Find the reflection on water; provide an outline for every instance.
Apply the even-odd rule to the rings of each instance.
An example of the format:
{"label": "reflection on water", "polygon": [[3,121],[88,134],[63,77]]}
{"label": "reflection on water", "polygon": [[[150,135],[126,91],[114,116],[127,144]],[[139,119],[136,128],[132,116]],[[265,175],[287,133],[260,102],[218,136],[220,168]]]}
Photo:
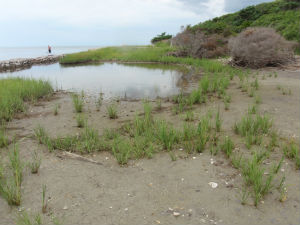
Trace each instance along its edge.
{"label": "reflection on water", "polygon": [[79,91],[83,90],[88,94],[97,95],[101,92],[104,93],[104,98],[119,97],[123,97],[125,96],[130,99],[153,98],[158,96],[165,97],[179,93],[181,90],[181,84],[185,83],[182,78],[182,74],[186,72],[182,67],[158,64],[121,64],[113,63],[91,64],[72,66],[62,66],[57,63],[50,65],[34,66],[29,69],[15,72],[1,73],[0,78],[11,77],[22,77],[41,78],[51,81],[54,86],[62,90],[75,91]]}

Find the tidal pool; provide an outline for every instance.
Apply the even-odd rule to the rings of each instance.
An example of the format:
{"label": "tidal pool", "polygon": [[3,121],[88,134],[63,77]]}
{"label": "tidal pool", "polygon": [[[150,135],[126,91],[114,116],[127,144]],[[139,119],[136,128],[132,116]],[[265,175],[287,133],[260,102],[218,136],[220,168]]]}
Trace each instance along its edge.
{"label": "tidal pool", "polygon": [[140,63],[136,64],[104,63],[99,64],[88,64],[65,66],[55,63],[57,64],[33,66],[29,69],[12,72],[0,73],[0,78],[15,77],[22,77],[49,80],[55,88],[67,91],[83,91],[90,95],[97,95],[102,92],[105,99],[117,97],[132,99],[140,99],[147,98],[152,99],[158,97],[165,97],[177,94],[185,87],[186,82],[183,81],[183,76],[187,71],[180,66],[156,64],[144,64]]}

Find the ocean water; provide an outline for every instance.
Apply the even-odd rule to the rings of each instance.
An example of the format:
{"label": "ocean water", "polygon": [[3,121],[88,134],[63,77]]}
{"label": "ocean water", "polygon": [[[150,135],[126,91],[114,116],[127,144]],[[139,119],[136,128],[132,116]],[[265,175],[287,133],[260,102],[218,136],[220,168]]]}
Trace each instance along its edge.
{"label": "ocean water", "polygon": [[[0,61],[4,60],[20,58],[33,58],[43,56],[47,56],[48,54],[48,45],[41,47],[0,47]],[[100,48],[101,46],[73,46],[68,47],[60,46],[51,46],[52,48],[52,54],[56,55],[63,54],[71,53],[89,50],[90,49]]]}

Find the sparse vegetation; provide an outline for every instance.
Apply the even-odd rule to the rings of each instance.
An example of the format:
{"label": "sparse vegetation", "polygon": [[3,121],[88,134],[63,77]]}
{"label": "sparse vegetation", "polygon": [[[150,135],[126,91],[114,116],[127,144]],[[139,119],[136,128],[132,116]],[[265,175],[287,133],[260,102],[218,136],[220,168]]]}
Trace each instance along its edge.
{"label": "sparse vegetation", "polygon": [[300,158],[299,149],[299,145],[298,145],[293,142],[292,143],[283,145],[282,149],[284,154],[286,157],[291,159],[295,161],[296,167],[298,169],[300,169]]}
{"label": "sparse vegetation", "polygon": [[38,173],[39,167],[40,169],[41,162],[41,158],[36,150],[35,150],[32,155],[32,161],[28,164],[30,169],[31,169],[31,173],[35,174]]}
{"label": "sparse vegetation", "polygon": [[53,113],[56,117],[58,114],[59,105],[57,104],[55,104],[53,112]]}
{"label": "sparse vegetation", "polygon": [[19,225],[41,225],[42,223],[42,219],[40,214],[38,214],[32,215],[28,213],[25,211],[23,212],[22,212],[18,214],[17,215],[16,224]]}
{"label": "sparse vegetation", "polygon": [[87,122],[87,120],[84,115],[80,114],[78,114],[76,115],[77,127],[81,128],[85,127],[85,126]]}
{"label": "sparse vegetation", "polygon": [[43,214],[47,213],[48,209],[47,211],[48,206],[47,203],[48,203],[46,198],[47,186],[44,184],[42,187],[42,213],[45,213]]}
{"label": "sparse vegetation", "polygon": [[114,104],[110,105],[107,107],[107,112],[110,119],[114,119],[118,118],[117,110],[117,106]]}
{"label": "sparse vegetation", "polygon": [[74,108],[76,113],[80,113],[83,112],[84,101],[83,96],[84,95],[79,95],[75,93],[71,95],[73,96],[72,97]]}

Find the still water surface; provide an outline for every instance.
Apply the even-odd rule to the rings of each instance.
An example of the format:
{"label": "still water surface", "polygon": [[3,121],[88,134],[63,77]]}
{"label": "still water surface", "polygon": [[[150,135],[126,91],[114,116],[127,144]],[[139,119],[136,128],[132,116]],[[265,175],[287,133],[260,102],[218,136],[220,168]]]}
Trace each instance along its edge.
{"label": "still water surface", "polygon": [[182,76],[184,72],[182,68],[175,66],[156,64],[124,64],[112,63],[90,64],[71,66],[63,66],[56,62],[55,64],[47,65],[34,66],[29,69],[14,72],[0,73],[0,78],[15,77],[22,77],[48,80],[58,89],[69,91],[83,91],[90,95],[99,95],[99,93],[103,93],[106,99],[114,97],[125,97],[131,99],[155,98],[158,96],[165,97],[177,94],[182,90]]}

